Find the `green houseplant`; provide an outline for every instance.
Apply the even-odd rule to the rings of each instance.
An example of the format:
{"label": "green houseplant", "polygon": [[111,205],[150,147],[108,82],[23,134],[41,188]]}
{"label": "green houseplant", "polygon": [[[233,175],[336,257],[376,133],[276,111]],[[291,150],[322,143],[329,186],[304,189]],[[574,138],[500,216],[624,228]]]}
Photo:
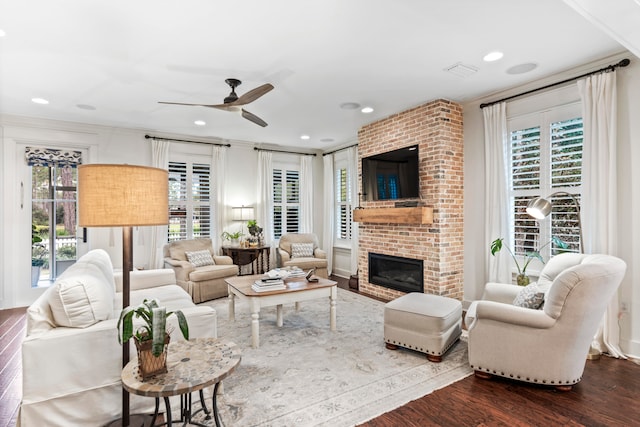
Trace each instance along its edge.
{"label": "green houseplant", "polygon": [[236,241],[244,234],[240,231],[236,231],[238,232],[231,233],[227,231],[224,231],[221,235],[222,239],[230,241]]}
{"label": "green houseplant", "polygon": [[494,256],[504,247],[508,250],[516,265],[518,273],[516,279],[518,286],[524,286],[528,285],[530,280],[526,273],[526,270],[532,260],[537,259],[544,264],[545,262],[540,253],[541,250],[552,243],[561,250],[566,250],[568,247],[567,243],[554,236],[549,242],[539,248],[539,250],[526,252],[522,257],[522,267],[518,259],[518,258],[510,248],[503,242],[505,238],[496,238],[491,244],[491,255]]}
{"label": "green houseplant", "polygon": [[[145,299],[142,304],[136,307],[130,306],[123,309],[118,322],[117,327],[120,332],[118,336],[120,344],[133,338],[138,352],[138,359],[143,380],[158,373],[166,372],[166,346],[169,342],[169,332],[166,328],[166,318],[173,314],[178,318],[178,324],[184,338],[188,341],[189,337],[188,324],[182,311],[167,312],[165,307],[160,307],[157,299],[149,300]],[[142,319],[144,323],[134,331],[133,317]]]}

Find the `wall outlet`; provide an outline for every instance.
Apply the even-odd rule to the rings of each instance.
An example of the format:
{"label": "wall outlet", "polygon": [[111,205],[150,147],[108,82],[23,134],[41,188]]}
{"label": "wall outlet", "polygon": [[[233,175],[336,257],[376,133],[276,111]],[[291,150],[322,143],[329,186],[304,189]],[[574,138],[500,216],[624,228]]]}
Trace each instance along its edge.
{"label": "wall outlet", "polygon": [[620,312],[624,313],[628,313],[629,311],[629,307],[627,302],[621,302],[620,305]]}

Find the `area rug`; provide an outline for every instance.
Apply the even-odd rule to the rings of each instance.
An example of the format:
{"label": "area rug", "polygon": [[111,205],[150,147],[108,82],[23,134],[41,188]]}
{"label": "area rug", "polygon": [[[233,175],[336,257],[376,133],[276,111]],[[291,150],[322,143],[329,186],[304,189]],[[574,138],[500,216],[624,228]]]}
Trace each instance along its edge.
{"label": "area rug", "polygon": [[327,300],[305,301],[297,312],[293,304],[284,306],[284,327],[277,328],[275,307],[262,309],[260,323],[260,348],[251,348],[250,314],[248,304],[236,300],[236,321],[228,321],[228,304],[226,298],[205,303],[217,309],[218,336],[233,340],[242,350],[242,362],[223,383],[223,394],[218,397],[218,406],[224,426],[297,426],[354,426],[471,375],[472,371],[468,364],[466,339],[460,340],[439,364],[428,362],[424,354],[402,349],[393,351],[385,348],[383,338],[383,303],[346,290],[338,289],[337,318],[337,331],[331,332],[329,328],[329,305]]}

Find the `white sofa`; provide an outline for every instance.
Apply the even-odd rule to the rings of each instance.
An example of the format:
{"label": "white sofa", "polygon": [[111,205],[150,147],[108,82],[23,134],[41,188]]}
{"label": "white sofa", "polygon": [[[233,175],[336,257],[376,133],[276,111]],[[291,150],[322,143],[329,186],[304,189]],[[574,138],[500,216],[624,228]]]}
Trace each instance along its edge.
{"label": "white sofa", "polygon": [[[51,287],[28,308],[26,337],[22,345],[23,396],[17,426],[101,426],[121,416],[122,394],[121,380],[122,350],[118,340],[117,321],[122,305],[122,275],[114,274],[108,254],[102,250],[94,250],[85,255],[65,271]],[[170,269],[131,272],[131,305],[138,305],[145,299],[155,298],[170,311],[181,309],[187,319],[191,338],[217,336],[216,313],[212,307],[194,305],[189,294],[176,284],[174,271]],[[131,413],[152,412],[155,399],[130,395]],[[172,333],[171,340],[183,340],[174,315],[166,319],[177,333]],[[131,357],[135,357],[135,345],[130,343]]]}

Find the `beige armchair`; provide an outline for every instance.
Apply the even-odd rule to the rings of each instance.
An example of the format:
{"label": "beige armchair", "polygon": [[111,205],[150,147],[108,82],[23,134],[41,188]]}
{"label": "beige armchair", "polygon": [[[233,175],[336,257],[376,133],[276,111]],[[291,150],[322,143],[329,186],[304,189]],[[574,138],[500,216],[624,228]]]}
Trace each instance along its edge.
{"label": "beige armchair", "polygon": [[[228,296],[227,286],[225,282],[226,278],[238,275],[238,267],[234,265],[231,258],[227,256],[215,256],[211,239],[207,238],[197,239],[176,241],[166,244],[163,248],[164,264],[166,268],[172,268],[175,272],[177,284],[183,287],[191,296],[195,303]],[[188,260],[186,252],[194,252],[208,250],[214,263],[211,265],[195,266]]]}
{"label": "beige armchair", "polygon": [[624,261],[610,255],[590,255],[565,253],[554,257],[543,268],[538,282],[528,286],[530,296],[538,295],[544,298],[541,309],[526,308],[512,304],[515,298],[524,288],[508,284],[488,283],[482,300],[473,302],[465,319],[469,332],[468,347],[470,364],[478,377],[485,378],[495,375],[522,381],[553,386],[560,390],[568,390],[581,380],[590,346],[609,303],[622,280],[626,269]]}
{"label": "beige armchair", "polygon": [[[315,275],[322,278],[328,278],[326,253],[318,247],[318,239],[316,235],[311,233],[289,233],[281,236],[277,253],[277,261],[279,267],[296,266],[304,270],[308,270],[312,268],[316,268]],[[306,248],[311,250],[304,254]]]}

